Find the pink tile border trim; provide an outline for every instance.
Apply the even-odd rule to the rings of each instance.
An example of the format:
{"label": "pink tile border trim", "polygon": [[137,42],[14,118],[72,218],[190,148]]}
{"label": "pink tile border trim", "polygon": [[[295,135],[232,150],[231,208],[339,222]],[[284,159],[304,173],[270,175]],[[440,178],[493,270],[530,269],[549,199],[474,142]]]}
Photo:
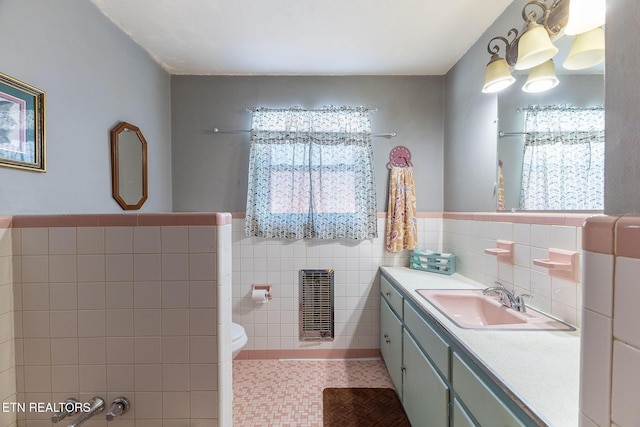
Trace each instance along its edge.
{"label": "pink tile border trim", "polygon": [[4,222],[15,228],[60,227],[86,227],[109,226],[158,226],[203,225],[223,225],[231,223],[231,213],[195,213],[185,212],[183,213],[142,213],[132,214],[128,213],[100,214],[45,215],[18,215],[11,217],[0,217],[0,228]]}
{"label": "pink tile border trim", "polygon": [[12,217],[10,216],[0,216],[0,228],[11,228],[12,226]]}
{"label": "pink tile border trim", "polygon": [[640,259],[640,216],[624,216],[619,218],[615,225],[615,247],[616,255],[626,257]]}
{"label": "pink tile border trim", "polygon": [[446,219],[502,222],[554,225],[572,226],[581,227],[586,219],[599,214],[591,213],[530,213],[474,212],[444,212],[442,217]]}
{"label": "pink tile border trim", "polygon": [[252,359],[343,359],[366,358],[382,357],[379,349],[311,349],[292,349],[290,350],[242,350],[236,358],[241,360]]}
{"label": "pink tile border trim", "polygon": [[216,213],[216,225],[228,225],[232,224],[232,217],[231,213]]}
{"label": "pink tile border trim", "polygon": [[594,216],[587,219],[582,230],[582,249],[590,252],[606,254],[613,254],[615,249],[614,246],[614,233],[615,225],[619,217],[600,215],[602,216]]}
{"label": "pink tile border trim", "polygon": [[606,254],[613,254],[617,256],[640,259],[640,216],[635,215],[619,216],[603,216],[590,217],[585,223],[583,230],[583,249],[587,251]]}

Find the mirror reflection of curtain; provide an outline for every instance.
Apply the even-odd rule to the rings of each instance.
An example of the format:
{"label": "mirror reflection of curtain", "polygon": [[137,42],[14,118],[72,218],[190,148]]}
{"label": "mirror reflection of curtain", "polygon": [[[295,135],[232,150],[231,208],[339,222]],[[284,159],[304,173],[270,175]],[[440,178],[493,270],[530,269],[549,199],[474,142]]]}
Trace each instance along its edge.
{"label": "mirror reflection of curtain", "polygon": [[578,108],[567,106],[545,106],[525,108],[525,137],[520,208],[528,210],[602,210],[604,205],[604,107]]}

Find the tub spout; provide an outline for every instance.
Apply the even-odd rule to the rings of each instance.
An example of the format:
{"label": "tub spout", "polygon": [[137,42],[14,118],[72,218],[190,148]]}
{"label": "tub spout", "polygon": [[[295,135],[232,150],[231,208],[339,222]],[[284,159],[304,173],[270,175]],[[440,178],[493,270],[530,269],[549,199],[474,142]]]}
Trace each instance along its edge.
{"label": "tub spout", "polygon": [[105,401],[100,397],[96,396],[91,399],[88,402],[90,406],[88,411],[84,412],[81,412],[79,416],[68,425],[68,427],[77,427],[81,425],[91,418],[105,410]]}
{"label": "tub spout", "polygon": [[63,419],[77,412],[79,403],[75,398],[68,398],[64,403],[62,409],[51,417],[51,423],[58,423]]}

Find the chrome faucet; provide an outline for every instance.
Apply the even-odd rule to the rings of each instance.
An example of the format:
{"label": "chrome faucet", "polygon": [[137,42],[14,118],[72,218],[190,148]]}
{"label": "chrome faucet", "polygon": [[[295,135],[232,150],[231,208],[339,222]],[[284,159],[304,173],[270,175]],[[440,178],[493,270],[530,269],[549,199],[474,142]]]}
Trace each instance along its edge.
{"label": "chrome faucet", "polygon": [[67,427],[77,427],[83,424],[88,420],[105,410],[105,401],[101,397],[95,396],[87,402],[90,406],[87,412],[83,412],[74,420]]}
{"label": "chrome faucet", "polygon": [[51,423],[57,423],[68,416],[72,415],[77,412],[79,403],[75,398],[69,398],[65,400],[60,411],[55,413],[51,418]]}
{"label": "chrome faucet", "polygon": [[509,308],[511,308],[519,312],[526,312],[526,306],[524,301],[524,297],[531,298],[534,296],[527,294],[523,294],[516,297],[515,293],[507,289],[503,284],[498,281],[496,281],[494,286],[483,289],[483,294],[488,295],[494,293],[498,294],[498,299],[501,304]]}

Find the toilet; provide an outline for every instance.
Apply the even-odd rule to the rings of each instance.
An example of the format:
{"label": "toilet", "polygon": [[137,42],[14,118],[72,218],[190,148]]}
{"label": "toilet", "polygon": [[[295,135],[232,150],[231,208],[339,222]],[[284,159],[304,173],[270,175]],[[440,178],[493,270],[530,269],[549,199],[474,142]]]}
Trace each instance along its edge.
{"label": "toilet", "polygon": [[242,326],[236,323],[231,323],[231,337],[232,341],[231,345],[232,351],[232,358],[235,358],[246,344],[248,340],[245,330]]}

